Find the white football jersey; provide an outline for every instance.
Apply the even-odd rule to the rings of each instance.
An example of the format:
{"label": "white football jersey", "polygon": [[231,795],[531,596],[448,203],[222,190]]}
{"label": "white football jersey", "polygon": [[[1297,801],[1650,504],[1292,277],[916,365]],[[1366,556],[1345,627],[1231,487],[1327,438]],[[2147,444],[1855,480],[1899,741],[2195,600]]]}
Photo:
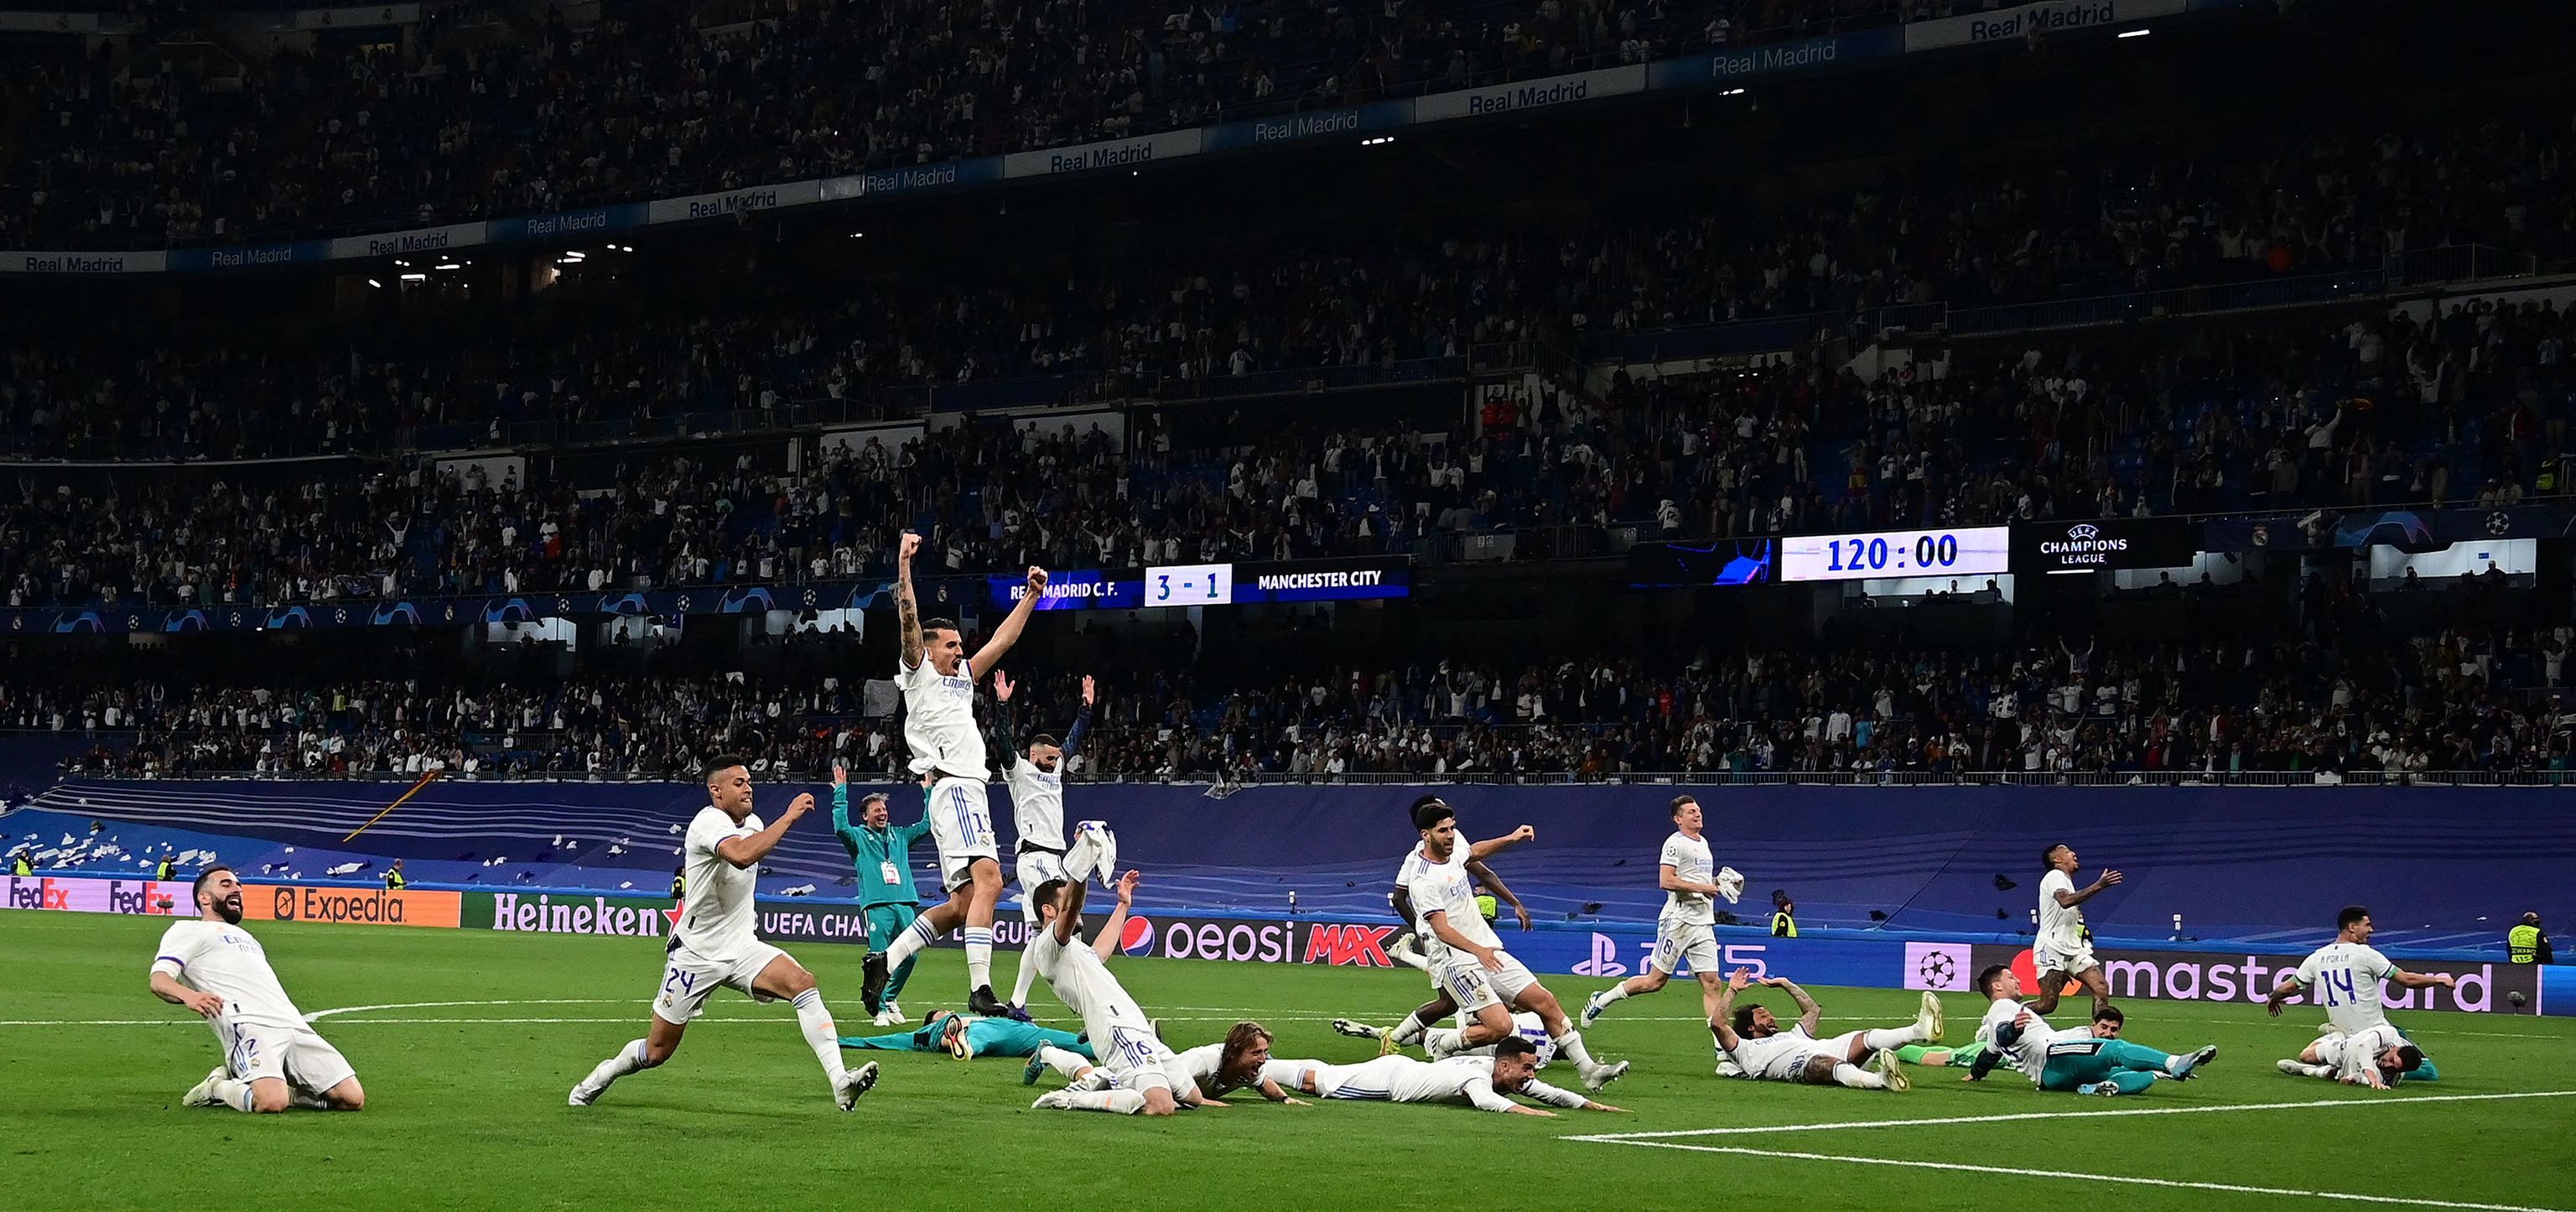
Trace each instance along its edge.
{"label": "white football jersey", "polygon": [[2346,1035],[2357,1035],[2387,1024],[2381,996],[2381,982],[2399,970],[2387,957],[2367,945],[2337,941],[2321,948],[2302,961],[2294,976],[2301,987],[2309,991],[2312,1003],[2323,1007],[2336,1030]]}
{"label": "white football jersey", "polygon": [[741,956],[757,941],[754,895],[758,865],[738,868],[718,854],[717,845],[727,839],[753,836],[766,828],[758,814],[749,814],[739,824],[713,805],[702,808],[688,828],[684,841],[685,893],[683,911],[675,927],[675,937],[701,957],[720,959]]}
{"label": "white football jersey", "polygon": [[2072,895],[2076,889],[2069,874],[2052,869],[2043,877],[2038,894],[2039,927],[2036,940],[2041,947],[2068,952],[2076,950],[2083,942],[2084,918],[2080,907],[2061,905],[2056,896],[2061,892]]}
{"label": "white football jersey", "polygon": [[1007,784],[1011,795],[1018,838],[1022,843],[1060,851],[1066,847],[1063,823],[1063,790],[1060,758],[1058,772],[1042,771],[1022,754],[1012,760]]}
{"label": "white football jersey", "polygon": [[1787,1081],[1795,1079],[1818,1045],[1818,1041],[1800,1025],[1794,1025],[1766,1037],[1758,1038],[1739,1036],[1737,1046],[1727,1054],[1736,1062],[1739,1076],[1749,1079]]}
{"label": "white football jersey", "polygon": [[2000,999],[1992,1002],[1977,1031],[1976,1038],[1985,1042],[2035,1083],[2040,1081],[2046,1066],[2049,1046],[2060,1038],[2060,1034],[2035,1014],[2016,1042],[2008,1048],[1996,1041],[1995,1032],[1999,1027],[2010,1024],[2024,1012],[2023,1004],[2013,999]]}
{"label": "white football jersey", "polygon": [[1471,942],[1495,949],[1502,945],[1479,908],[1465,866],[1467,848],[1463,843],[1452,849],[1448,862],[1438,862],[1423,856],[1423,869],[1408,886],[1419,934],[1425,941],[1425,952],[1436,957],[1447,953],[1428,921],[1431,912],[1444,912],[1450,927]]}
{"label": "white football jersey", "polygon": [[[1692,838],[1677,830],[1664,842],[1658,865],[1674,867],[1677,878],[1687,882],[1709,884],[1714,882],[1713,862],[1705,838]],[[1665,917],[1689,924],[1713,925],[1715,919],[1712,899],[1705,894],[1675,890],[1668,893],[1668,901],[1662,912]]]}
{"label": "white football jersey", "polygon": [[199,919],[173,922],[164,932],[151,970],[170,976],[189,988],[221,997],[225,1004],[218,1017],[218,1025],[302,1028],[306,1020],[282,988],[257,939],[241,926]]}
{"label": "white football jersey", "polygon": [[1027,945],[1025,956],[1065,1005],[1084,1022],[1086,1032],[1095,1042],[1111,1040],[1113,1025],[1145,1030],[1150,1021],[1078,931],[1070,942],[1059,942],[1051,929],[1039,929]]}
{"label": "white football jersey", "polygon": [[977,728],[973,713],[975,675],[968,662],[960,659],[957,676],[940,675],[926,656],[917,667],[900,666],[895,680],[903,696],[906,711],[904,733],[911,756],[909,768],[916,776],[936,770],[943,776],[985,780],[990,776],[984,736]]}

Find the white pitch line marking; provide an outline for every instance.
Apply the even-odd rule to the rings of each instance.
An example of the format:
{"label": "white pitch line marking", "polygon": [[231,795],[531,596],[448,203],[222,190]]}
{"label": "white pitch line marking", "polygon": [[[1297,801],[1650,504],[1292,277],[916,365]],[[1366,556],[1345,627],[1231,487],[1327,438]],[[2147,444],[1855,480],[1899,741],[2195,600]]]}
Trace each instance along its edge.
{"label": "white pitch line marking", "polygon": [[[2477,1212],[2558,1212],[2562,1210],[2531,1206],[2407,1197],[2101,1174],[2088,1175],[2086,1180],[2140,1186],[2274,1197],[2299,1197],[2382,1205],[2473,1210]],[[1621,1139],[1606,1137],[1568,1137],[1568,1139],[1730,1155],[1833,1162],[2038,1178],[2063,1183],[2066,1178],[2064,1172],[1960,1163],[1854,1156],[1732,1146],[1696,1145],[1669,1141]]]}
{"label": "white pitch line marking", "polygon": [[620,1004],[633,999],[504,999],[500,1000],[470,1000],[413,1002],[331,1008],[307,1013],[305,1019],[310,1022],[333,1016],[391,1010],[486,1006],[602,1004]]}
{"label": "white pitch line marking", "polygon": [[2438,1103],[2572,1097],[2576,1090],[2330,1099],[2288,1102],[2017,1113],[1986,1115],[1912,1118],[1710,1128],[1656,1132],[1591,1134],[1562,1138],[1593,1143],[1643,1144],[1676,1138],[2014,1122],[2024,1121],[2365,1107],[2391,1107]]}

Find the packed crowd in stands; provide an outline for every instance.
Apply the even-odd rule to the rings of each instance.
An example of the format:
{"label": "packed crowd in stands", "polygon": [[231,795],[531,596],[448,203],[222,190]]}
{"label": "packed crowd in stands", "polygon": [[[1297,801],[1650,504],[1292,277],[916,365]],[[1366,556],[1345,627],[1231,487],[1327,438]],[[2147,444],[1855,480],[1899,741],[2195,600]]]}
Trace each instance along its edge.
{"label": "packed crowd in stands", "polygon": [[[1310,244],[1258,239],[1186,240],[1098,275],[1029,268],[998,277],[773,293],[760,301],[696,294],[650,304],[619,298],[620,286],[560,288],[557,305],[526,324],[367,325],[285,340],[203,321],[22,329],[0,343],[0,440],[35,458],[246,457],[500,443],[516,421],[621,422],[725,411],[775,419],[799,401],[866,405],[893,391],[1059,375],[1065,396],[1178,394],[1261,371],[1391,367],[1505,341],[1549,341],[1586,359],[1608,356],[1616,341],[1669,328],[1927,302],[1973,306],[2378,266],[2394,253],[2472,242],[2561,258],[2576,253],[2576,177],[2558,172],[2576,127],[2556,117],[2416,127],[2394,118],[2184,147],[2105,148],[2074,169],[2059,160],[1965,174],[1925,167],[1912,179],[1761,213],[1703,204],[1597,219],[1575,228],[1486,221]],[[2383,337],[2384,365],[2438,392],[2479,369],[2485,329],[2412,366],[2401,338]]]}
{"label": "packed crowd in stands", "polygon": [[1656,59],[1691,51],[1891,23],[1905,10],[1946,14],[1950,0],[1436,0],[1352,6],[1261,0],[1229,4],[1041,2],[967,7],[930,1],[764,0],[708,8],[665,1],[605,6],[597,23],[577,27],[553,9],[542,24],[501,25],[477,7],[434,5],[397,42],[289,50],[225,76],[173,55],[167,70],[127,73],[115,39],[19,50],[20,156],[0,205],[0,245],[80,239],[181,243],[278,239],[319,231],[420,226],[722,190],[1021,151]]}
{"label": "packed crowd in stands", "polygon": [[881,576],[900,530],[921,530],[934,574],[1397,553],[1443,559],[1464,534],[1638,527],[1640,535],[1690,539],[1906,525],[2407,503],[2506,504],[2569,493],[2567,315],[2552,303],[2468,301],[2425,324],[2400,315],[2342,313],[2315,324],[2178,330],[2148,342],[1996,342],[1866,377],[1806,353],[1770,364],[1684,378],[1614,378],[1598,396],[1547,382],[1532,396],[1496,395],[1477,416],[1332,427],[1241,405],[1221,418],[1222,439],[1175,437],[1175,428],[1211,424],[1177,410],[1140,413],[1131,433],[1070,424],[972,425],[807,445],[793,468],[713,453],[638,456],[593,482],[570,473],[438,469],[431,460],[257,479],[21,471],[16,499],[0,504],[0,589],[8,606],[277,604],[420,595],[625,590]]}
{"label": "packed crowd in stands", "polygon": [[[1962,653],[1877,646],[1704,652],[1667,667],[1609,655],[1522,665],[1460,658],[1398,669],[1328,668],[1251,690],[1200,685],[1179,672],[1126,680],[1105,673],[1089,738],[1071,768],[1089,777],[1240,780],[1353,773],[1510,774],[1593,780],[1637,772],[1842,772],[1852,774],[2530,771],[2567,769],[2575,711],[2567,657],[2576,627],[2435,629],[2383,637],[2358,601],[2323,608],[2307,635],[2270,640],[2139,644],[2061,639],[2012,650]],[[67,774],[154,778],[247,772],[358,777],[439,770],[480,777],[634,775],[685,778],[713,751],[751,753],[764,777],[819,779],[836,759],[871,775],[899,777],[907,756],[891,699],[851,679],[584,675],[567,680],[475,686],[373,681],[310,687],[39,683],[7,686],[0,726],[97,736],[96,746],[66,763]],[[1026,677],[1015,700],[1021,737],[1069,727],[1079,702],[1074,676]]]}

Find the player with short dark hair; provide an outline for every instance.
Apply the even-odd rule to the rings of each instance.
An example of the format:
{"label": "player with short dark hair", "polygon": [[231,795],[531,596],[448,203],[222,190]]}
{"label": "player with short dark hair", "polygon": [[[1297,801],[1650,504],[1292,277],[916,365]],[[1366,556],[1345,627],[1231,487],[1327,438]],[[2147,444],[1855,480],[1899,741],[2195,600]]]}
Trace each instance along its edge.
{"label": "player with short dark hair", "polygon": [[878,1066],[872,1061],[852,1070],[844,1065],[836,1029],[812,974],[780,949],[757,938],[754,896],[758,866],[816,802],[810,793],[796,795],[778,821],[765,825],[753,811],[753,787],[745,761],[727,754],[709,760],[705,779],[711,803],[698,812],[685,833],[683,850],[689,896],[667,944],[663,978],[653,1000],[649,1031],[600,1063],[569,1092],[571,1106],[591,1106],[620,1076],[661,1065],[675,1052],[692,1017],[719,986],[737,989],[758,1001],[791,1000],[803,1034],[821,1064],[838,1105],[846,1112],[877,1082]]}
{"label": "player with short dark hair", "polygon": [[1048,581],[1045,569],[1030,566],[1021,598],[971,660],[964,653],[961,630],[952,619],[921,620],[910,568],[922,538],[907,530],[899,541],[895,595],[902,655],[896,679],[905,705],[904,735],[912,773],[925,780],[925,812],[938,850],[942,889],[950,899],[918,917],[885,954],[887,966],[900,966],[950,928],[962,928],[968,975],[968,1012],[997,1018],[1008,1013],[990,987],[992,923],[1002,884],[988,800],[989,766],[984,737],[973,719],[977,670],[994,667],[1017,642]]}
{"label": "player with short dark hair", "polygon": [[1495,1043],[1492,1057],[1455,1056],[1431,1063],[1400,1055],[1388,1055],[1354,1065],[1337,1066],[1311,1061],[1270,1063],[1269,1072],[1281,1086],[1326,1098],[1399,1102],[1462,1102],[1491,1112],[1551,1116],[1554,1112],[1524,1106],[1513,1101],[1514,1094],[1562,1108],[1614,1112],[1623,1110],[1536,1080],[1537,1053],[1529,1042],[1512,1035]]}
{"label": "player with short dark hair", "polygon": [[1721,953],[1714,936],[1715,913],[1712,897],[1723,896],[1732,904],[1742,892],[1742,876],[1731,869],[1715,869],[1703,831],[1703,811],[1693,795],[1675,796],[1668,805],[1675,830],[1665,841],[1659,857],[1658,883],[1668,898],[1658,917],[1656,943],[1646,971],[1587,998],[1579,1023],[1588,1030],[1614,1002],[1662,990],[1686,959],[1703,993],[1703,1012],[1712,1022],[1721,1017],[1718,1007],[1723,982]]}
{"label": "player with short dark hair", "polygon": [[2106,869],[2090,884],[2078,890],[2071,877],[2078,868],[2078,857],[2072,847],[2060,842],[2044,851],[2044,864],[2048,869],[2039,888],[2039,927],[2033,950],[2038,989],[2028,1001],[2032,1012],[2043,1016],[2055,1010],[2064,980],[2073,979],[2092,994],[2096,1014],[2111,1004],[2106,977],[2092,950],[2092,935],[2079,906],[2125,880],[2121,871]]}
{"label": "player with short dark hair", "polygon": [[2376,929],[2366,906],[2348,905],[2338,912],[2338,938],[2309,955],[2295,970],[2284,972],[2266,1002],[2267,1012],[2276,1017],[2296,992],[2313,988],[2315,1002],[2326,1007],[2329,1031],[2305,1048],[2296,1062],[2280,1061],[2282,1071],[2380,1088],[2391,1084],[2390,1074],[2407,1075],[2423,1067],[2419,1049],[2411,1062],[2392,1067],[2385,1059],[2403,1059],[2400,1051],[2414,1047],[2386,1018],[2381,989],[2383,982],[2409,989],[2455,986],[2451,975],[2407,973],[2368,943]]}
{"label": "player with short dark hair", "polygon": [[[2009,1062],[2043,1090],[2102,1096],[2134,1095],[2145,1092],[2159,1078],[2187,1080],[2218,1055],[2216,1045],[2205,1046],[2189,1054],[2166,1054],[2121,1038],[2101,1039],[2090,1033],[2057,1032],[2021,1001],[2023,989],[2018,975],[2007,965],[1990,965],[1978,975],[1977,989],[1991,1000],[1977,1036],[1988,1047],[1974,1060],[1968,1080],[1982,1080],[1992,1069]],[[2112,1008],[2097,1009],[2097,1020]]]}
{"label": "player with short dark hair", "polygon": [[224,1106],[250,1113],[279,1113],[289,1108],[363,1110],[365,1093],[346,1059],[317,1033],[285,993],[258,940],[240,925],[244,912],[241,885],[231,868],[216,863],[200,871],[191,887],[199,917],[173,923],[162,936],[148,983],[155,996],[203,1016],[215,1032],[224,1061],[183,1096],[183,1106]]}
{"label": "player with short dark hair", "polygon": [[[1417,841],[1400,863],[1389,905],[1403,922],[1387,949],[1390,958],[1422,970],[1430,977],[1435,995],[1394,1026],[1379,1033],[1380,1055],[1391,1054],[1403,1046],[1420,1042],[1432,1026],[1460,1009],[1433,969],[1415,929],[1417,918],[1411,902],[1410,885],[1425,864]],[[1500,901],[1513,907],[1522,930],[1530,929],[1533,922],[1526,907],[1483,859],[1534,837],[1534,830],[1525,824],[1508,835],[1471,844],[1464,864],[1470,877],[1487,888]],[[1429,805],[1446,805],[1435,793],[1417,797],[1407,809],[1408,822]],[[1336,1019],[1336,1030],[1355,1025],[1349,1019]]]}

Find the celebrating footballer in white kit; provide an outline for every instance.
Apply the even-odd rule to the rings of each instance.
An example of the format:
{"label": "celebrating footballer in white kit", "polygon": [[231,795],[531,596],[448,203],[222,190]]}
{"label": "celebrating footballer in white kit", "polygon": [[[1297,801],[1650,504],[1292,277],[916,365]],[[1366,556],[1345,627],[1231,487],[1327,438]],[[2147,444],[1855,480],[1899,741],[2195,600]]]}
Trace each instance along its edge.
{"label": "celebrating footballer in white kit", "polygon": [[994,667],[1017,642],[1048,581],[1045,570],[1031,565],[1021,598],[972,660],[965,657],[959,625],[951,619],[921,620],[910,571],[921,537],[907,530],[901,537],[897,560],[896,603],[900,622],[901,662],[895,679],[905,704],[905,741],[911,756],[909,769],[926,782],[925,815],[931,821],[946,902],[920,915],[880,958],[868,959],[868,988],[882,989],[884,972],[899,966],[950,928],[961,927],[969,980],[968,1013],[1003,1018],[1008,1013],[990,987],[992,924],[1002,885],[988,800],[989,765],[984,737],[974,720],[976,670]]}
{"label": "celebrating footballer in white kit", "polygon": [[[1437,950],[1437,941],[1415,935],[1419,918],[1412,905],[1410,890],[1413,880],[1428,870],[1416,830],[1416,841],[1400,862],[1389,903],[1404,924],[1386,948],[1390,958],[1425,971],[1430,980],[1434,996],[1393,1027],[1379,1033],[1381,1055],[1390,1054],[1402,1046],[1420,1042],[1432,1025],[1460,1010],[1428,958],[1428,950]],[[1534,830],[1525,824],[1508,835],[1471,844],[1463,862],[1471,881],[1486,888],[1500,904],[1511,906],[1522,930],[1530,929],[1533,921],[1525,905],[1483,860],[1534,837]],[[1407,811],[1408,824],[1425,806],[1443,803],[1436,794],[1418,797]]]}
{"label": "celebrating footballer in white kit", "polygon": [[[1044,928],[1027,948],[1026,957],[1063,1003],[1079,1017],[1110,1088],[1052,1090],[1032,1103],[1036,1108],[1103,1111],[1124,1114],[1168,1115],[1203,1101],[1199,1084],[1178,1070],[1176,1055],[1159,1040],[1153,1024],[1102,961],[1118,943],[1141,874],[1131,869],[1117,882],[1117,906],[1092,942],[1080,937],[1080,913],[1098,854],[1085,837],[1069,848],[1067,879],[1048,881],[1039,888]],[[1094,1067],[1071,1053],[1042,1046],[1037,1058],[1074,1078]]]}
{"label": "celebrating footballer in white kit", "polygon": [[1659,858],[1658,883],[1669,897],[1658,918],[1656,944],[1646,972],[1589,997],[1579,1019],[1581,1027],[1590,1028],[1611,1004],[1629,997],[1662,990],[1682,961],[1687,960],[1703,992],[1703,1012],[1712,1023],[1722,1018],[1718,1003],[1723,986],[1721,954],[1713,932],[1715,913],[1712,897],[1724,896],[1732,903],[1742,891],[1742,877],[1729,868],[1721,873],[1715,868],[1703,831],[1703,810],[1692,795],[1674,796],[1669,807],[1675,830],[1665,842]]}
{"label": "celebrating footballer in white kit", "polygon": [[[2302,1053],[2301,1065],[2333,1065],[2333,1076],[2366,1085],[2384,1085],[2386,1067],[2376,1060],[2410,1047],[2385,1017],[2381,986],[2383,980],[2408,989],[2455,986],[2449,974],[2406,973],[2368,943],[2375,929],[2366,906],[2352,905],[2339,911],[2337,939],[2308,956],[2295,971],[2285,972],[2267,1000],[2267,1012],[2278,1017],[2290,996],[2301,990],[2313,990],[2313,1001],[2325,1007],[2332,1030]],[[2409,1063],[2397,1069],[2402,1073],[2420,1067],[2421,1053],[2417,1050]]]}
{"label": "celebrating footballer in white kit", "polygon": [[1909,1087],[1894,1050],[1910,1045],[1940,1041],[1945,1027],[1939,999],[1927,990],[1921,996],[1917,1019],[1908,1026],[1853,1031],[1820,1040],[1814,1033],[1821,1021],[1821,1007],[1799,985],[1782,976],[1765,976],[1759,983],[1783,991],[1801,1011],[1794,1025],[1784,1030],[1769,1010],[1756,1004],[1734,1007],[1734,998],[1752,983],[1750,968],[1739,968],[1726,979],[1708,1024],[1722,1056],[1720,1076],[1903,1091]]}
{"label": "celebrating footballer in white kit", "polygon": [[210,1024],[223,1051],[223,1061],[183,1097],[184,1106],[227,1106],[243,1112],[274,1113],[293,1107],[357,1111],[364,1107],[364,1093],[351,1065],[311,1027],[284,991],[256,938],[240,926],[243,910],[241,886],[230,868],[215,864],[197,875],[192,892],[201,916],[173,923],[164,933],[148,979],[151,990],[160,999],[201,1014]]}
{"label": "celebrating footballer in white kit", "polygon": [[1515,1036],[1510,1009],[1526,1009],[1540,1016],[1560,1054],[1573,1064],[1585,1085],[1595,1091],[1626,1073],[1627,1062],[1597,1063],[1550,991],[1523,965],[1506,951],[1478,908],[1464,864],[1468,849],[1458,843],[1454,811],[1436,799],[1415,811],[1425,869],[1413,881],[1409,892],[1422,934],[1437,944],[1429,953],[1433,971],[1460,1008],[1476,1018],[1475,1025],[1464,1030],[1435,1029],[1424,1033],[1425,1050],[1436,1059]]}
{"label": "celebrating footballer in white kit", "polygon": [[[1255,1089],[1268,1101],[1304,1106],[1283,1087],[1283,1082],[1293,1085],[1299,1066],[1320,1065],[1320,1061],[1279,1061],[1271,1056],[1274,1034],[1257,1022],[1236,1022],[1223,1041],[1184,1050],[1160,1068],[1166,1075],[1186,1078],[1198,1088],[1202,1106],[1224,1106],[1223,1095],[1238,1089]],[[1070,1091],[1105,1091],[1117,1085],[1110,1071],[1087,1062],[1077,1054],[1042,1044],[1024,1069],[1024,1084],[1033,1084],[1050,1066],[1068,1078]]]}
{"label": "celebrating footballer in white kit", "polygon": [[737,757],[712,758],[706,771],[710,805],[699,810],[686,832],[683,848],[687,898],[666,948],[666,958],[646,1037],[632,1041],[597,1066],[570,1091],[570,1104],[590,1106],[621,1076],[661,1065],[675,1052],[692,1017],[719,986],[734,988],[759,1001],[791,1000],[803,1034],[823,1068],[838,1105],[846,1112],[877,1082],[878,1066],[872,1061],[850,1070],[844,1064],[835,1026],[811,974],[780,949],[757,938],[754,897],[758,867],[797,820],[815,807],[812,794],[796,795],[779,821],[765,826],[753,810],[753,790],[746,764]]}
{"label": "celebrating footballer in white kit", "polygon": [[2079,906],[2125,879],[2118,870],[2105,870],[2089,885],[2078,890],[2071,877],[2078,868],[2077,853],[2063,843],[2051,846],[2043,856],[2049,870],[2041,882],[2038,897],[2038,930],[2033,949],[2037,989],[2026,1005],[2036,1015],[2054,1012],[2064,980],[2074,979],[2092,994],[2095,1014],[2111,1005],[2106,977],[2092,950],[2092,936]]}
{"label": "celebrating footballer in white kit", "polygon": [[[1034,890],[1049,880],[1064,879],[1062,859],[1065,853],[1063,776],[1066,764],[1076,756],[1089,727],[1095,700],[1095,680],[1087,674],[1082,680],[1083,707],[1060,745],[1054,736],[1042,732],[1030,738],[1024,755],[1016,752],[1011,738],[1013,685],[1002,670],[993,671],[997,718],[993,732],[996,750],[1008,756],[1007,783],[1011,795],[1016,830],[1015,877],[1021,890],[1023,915],[1033,939],[1040,917]],[[1023,954],[1007,1008],[1012,1017],[1027,1020],[1025,1005],[1036,971]]]}

